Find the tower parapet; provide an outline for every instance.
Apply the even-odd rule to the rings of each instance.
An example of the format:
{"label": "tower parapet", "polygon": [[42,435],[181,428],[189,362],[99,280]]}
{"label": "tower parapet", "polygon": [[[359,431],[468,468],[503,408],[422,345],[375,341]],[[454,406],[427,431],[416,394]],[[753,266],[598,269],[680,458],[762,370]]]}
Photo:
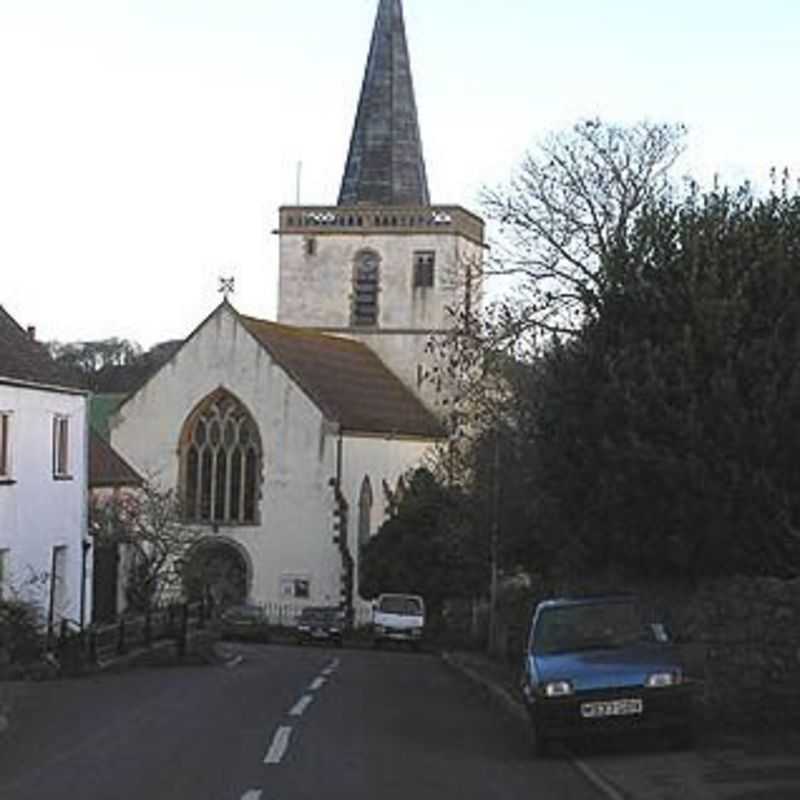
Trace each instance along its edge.
{"label": "tower parapet", "polygon": [[459,206],[440,206],[401,207],[395,206],[287,206],[280,208],[280,234],[296,234],[308,236],[350,233],[354,235],[387,234],[434,234],[462,236],[478,245],[484,245],[485,225],[483,219]]}

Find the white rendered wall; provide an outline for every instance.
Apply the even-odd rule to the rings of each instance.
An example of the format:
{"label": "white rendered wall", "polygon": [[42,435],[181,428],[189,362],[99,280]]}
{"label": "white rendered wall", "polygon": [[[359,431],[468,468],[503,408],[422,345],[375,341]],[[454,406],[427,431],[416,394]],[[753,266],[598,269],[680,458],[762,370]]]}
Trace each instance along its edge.
{"label": "white rendered wall", "polygon": [[360,492],[365,477],[369,477],[373,493],[373,503],[370,528],[371,535],[375,535],[383,522],[387,519],[386,510],[387,500],[384,490],[384,482],[392,491],[396,490],[399,479],[409,471],[424,464],[434,445],[430,441],[357,437],[344,438],[342,465],[342,490],[350,506],[348,542],[355,561],[355,595],[360,607],[365,608],[368,604],[360,600],[358,594],[358,559],[359,553],[358,530]]}
{"label": "white rendered wall", "polygon": [[[281,575],[307,576],[311,581],[311,604],[339,602],[341,559],[333,538],[334,494],[329,482],[336,472],[336,435],[316,407],[237,320],[235,314],[222,305],[165,367],[122,407],[112,422],[112,444],[141,474],[155,478],[164,487],[175,487],[178,479],[180,430],[195,407],[217,388],[224,387],[249,409],[259,428],[262,441],[264,466],[259,525],[219,527],[215,534],[236,541],[247,552],[252,572],[249,600],[262,604],[282,602]],[[198,528],[198,535],[215,535],[211,525]]]}
{"label": "white rendered wall", "polygon": [[[419,375],[429,373],[434,364],[426,349],[432,333],[450,330],[454,325],[453,311],[463,308],[468,273],[474,276],[480,273],[484,248],[458,234],[350,234],[324,233],[315,237],[315,255],[308,255],[305,236],[298,234],[282,234],[280,244],[279,322],[343,333],[363,342],[377,353],[388,367],[434,411],[440,399],[434,380],[419,382]],[[380,256],[380,281],[378,325],[374,328],[351,328],[351,304],[355,258],[364,249],[374,250]],[[433,251],[436,255],[434,286],[429,288],[414,287],[414,254],[419,251]],[[480,299],[473,295],[473,307]]]}
{"label": "white rendered wall", "polygon": [[[49,580],[34,589],[26,588],[32,575],[50,575],[54,547],[66,547],[64,599],[55,609],[57,621],[62,616],[79,622],[82,569],[82,544],[87,533],[88,430],[87,399],[84,395],[57,392],[0,384],[0,412],[10,412],[11,468],[11,483],[0,484],[0,549],[9,551],[6,560],[12,585],[40,603],[47,613],[49,597]],[[53,420],[56,415],[69,417],[69,479],[53,479]],[[91,617],[91,559],[87,559],[85,620]]]}

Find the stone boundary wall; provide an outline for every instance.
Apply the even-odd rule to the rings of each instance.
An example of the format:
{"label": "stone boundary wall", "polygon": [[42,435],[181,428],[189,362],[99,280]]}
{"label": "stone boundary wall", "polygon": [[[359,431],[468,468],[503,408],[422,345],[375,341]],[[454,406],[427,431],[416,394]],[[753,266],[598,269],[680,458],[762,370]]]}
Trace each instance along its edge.
{"label": "stone boundary wall", "polygon": [[[554,590],[532,579],[527,586],[504,592],[500,605],[496,640],[490,648],[493,657],[515,663],[521,658],[531,609],[540,598],[557,595],[630,591],[639,596],[649,619],[666,623],[683,653],[689,674],[702,682],[699,711],[709,722],[746,725],[783,724],[800,725],[800,578],[789,581],[772,578],[735,577],[703,582],[697,587],[682,586],[676,582],[632,581],[616,576],[605,576],[589,585],[562,583]],[[475,642],[482,647],[486,647],[486,615],[482,615],[480,633]]]}
{"label": "stone boundary wall", "polygon": [[740,577],[704,584],[690,599],[675,635],[689,647],[700,647],[704,652],[704,683],[703,699],[710,718],[731,722],[758,723],[800,723],[800,579],[785,582],[777,579]]}

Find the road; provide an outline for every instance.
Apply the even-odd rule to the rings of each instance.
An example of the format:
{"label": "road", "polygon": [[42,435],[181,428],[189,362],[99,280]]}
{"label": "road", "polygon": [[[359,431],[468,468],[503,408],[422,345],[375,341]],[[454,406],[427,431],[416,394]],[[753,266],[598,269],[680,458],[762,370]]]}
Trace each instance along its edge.
{"label": "road", "polygon": [[263,800],[440,800],[452,797],[461,800],[596,800],[600,795],[566,759],[538,761],[531,757],[523,724],[501,714],[470,684],[448,669],[435,656],[394,651],[381,652],[237,644],[244,659],[234,667],[181,667],[142,670],[75,681],[33,685],[15,706],[10,730],[0,738],[0,796],[5,800]]}

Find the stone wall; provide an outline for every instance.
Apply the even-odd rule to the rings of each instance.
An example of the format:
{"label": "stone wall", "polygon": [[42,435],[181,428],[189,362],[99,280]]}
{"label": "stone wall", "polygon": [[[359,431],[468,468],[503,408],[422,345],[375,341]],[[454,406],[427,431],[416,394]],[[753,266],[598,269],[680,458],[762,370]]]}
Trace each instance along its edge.
{"label": "stone wall", "polygon": [[648,619],[666,623],[682,652],[690,675],[700,681],[699,711],[709,722],[750,725],[765,724],[800,724],[800,579],[784,581],[778,579],[737,577],[706,582],[697,587],[682,586],[675,582],[649,581],[645,584],[614,575],[592,581],[592,586],[561,584],[557,588],[540,586],[534,579],[529,587],[501,593],[498,632],[492,648],[494,656],[514,663],[519,659],[532,605],[545,596],[630,591],[640,596]]}
{"label": "stone wall", "polygon": [[700,588],[687,605],[681,627],[675,634],[688,646],[704,650],[704,704],[709,717],[726,721],[757,722],[800,722],[800,579],[785,581],[774,579],[735,578],[706,584]]}

